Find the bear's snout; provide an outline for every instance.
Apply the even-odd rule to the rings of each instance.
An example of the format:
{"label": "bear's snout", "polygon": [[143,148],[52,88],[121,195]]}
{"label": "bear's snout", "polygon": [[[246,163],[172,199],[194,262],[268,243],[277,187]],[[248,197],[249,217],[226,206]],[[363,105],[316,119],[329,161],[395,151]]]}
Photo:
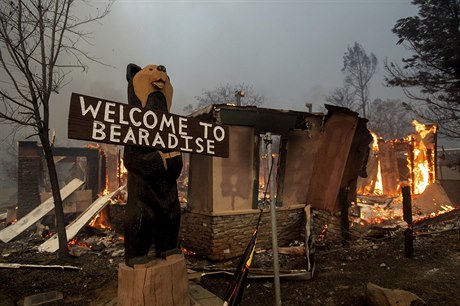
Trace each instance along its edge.
{"label": "bear's snout", "polygon": [[162,76],[159,76],[157,77],[153,80],[152,80],[151,84],[155,87],[159,89],[161,89],[165,86],[166,80],[166,78]]}
{"label": "bear's snout", "polygon": [[167,109],[169,110],[171,104],[173,89],[171,85],[164,65],[156,65],[152,64],[146,66],[136,73],[132,79],[132,82],[135,94],[141,103],[141,107],[145,107],[149,94],[158,90],[160,90],[165,96],[167,103]]}

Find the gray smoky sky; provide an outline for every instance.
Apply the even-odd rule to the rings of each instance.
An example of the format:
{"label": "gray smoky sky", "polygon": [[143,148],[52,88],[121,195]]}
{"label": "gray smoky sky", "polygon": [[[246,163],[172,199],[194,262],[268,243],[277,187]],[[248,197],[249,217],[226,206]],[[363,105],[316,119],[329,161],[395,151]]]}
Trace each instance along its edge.
{"label": "gray smoky sky", "polygon": [[[99,23],[92,25],[93,38],[91,46],[83,44],[79,47],[109,66],[86,62],[91,67],[88,71],[75,70],[71,75],[70,83],[51,99],[51,127],[56,128],[56,146],[84,146],[85,142],[67,139],[67,119],[71,93],[75,92],[118,102],[126,102],[126,67],[130,62],[142,66],[152,63],[166,65],[174,88],[172,112],[183,115],[183,107],[190,103],[196,104],[194,97],[200,95],[203,89],[213,89],[222,84],[237,84],[243,82],[252,86],[255,92],[266,97],[264,107],[279,109],[304,110],[306,101],[313,103],[313,111],[321,111],[327,94],[336,87],[342,86],[344,77],[341,71],[345,50],[356,42],[360,43],[367,53],[373,52],[379,60],[378,71],[374,77],[370,89],[371,99],[405,99],[401,90],[383,86],[383,60],[398,61],[410,54],[400,45],[396,46],[397,38],[391,31],[398,19],[417,15],[417,7],[410,4],[410,0],[382,0],[230,1],[127,1],[119,0],[114,5],[110,14]],[[80,10],[85,12],[104,6],[104,1],[87,1],[91,5]],[[3,140],[10,131],[9,125],[2,125],[0,135]],[[0,150],[0,159],[14,159],[5,153],[4,141]],[[10,180],[0,173],[0,185],[11,184]],[[79,15],[80,9],[77,5],[74,12]]]}
{"label": "gray smoky sky", "polygon": [[[407,0],[351,0],[319,1],[117,1],[113,6],[111,13],[99,23],[92,25],[93,38],[90,45],[81,44],[81,48],[108,65],[86,62],[90,67],[88,71],[75,70],[71,75],[71,82],[52,98],[51,117],[51,126],[57,129],[57,145],[69,145],[74,142],[67,140],[67,120],[71,91],[120,102],[126,102],[126,83],[125,73],[127,64],[132,63],[142,66],[149,64],[161,64],[167,67],[174,89],[172,112],[183,115],[183,107],[190,103],[196,104],[194,97],[199,96],[203,89],[213,89],[222,84],[235,84],[243,82],[252,86],[255,92],[266,97],[264,107],[279,109],[305,110],[305,102],[313,103],[313,111],[320,111],[328,93],[336,87],[342,86],[344,77],[341,71],[344,51],[358,41],[368,53],[373,52],[379,60],[379,67],[370,88],[371,99],[405,98],[400,90],[383,86],[384,71],[382,61],[387,58],[396,62],[409,54],[404,48],[396,45],[397,37],[390,31],[398,19],[416,15],[418,9]],[[89,7],[82,8],[86,11],[104,6],[104,1],[91,1]],[[75,13],[79,14],[77,5]]]}
{"label": "gray smoky sky", "polygon": [[344,77],[341,71],[344,51],[358,41],[368,53],[373,52],[379,60],[379,68],[370,88],[371,99],[405,98],[400,90],[383,87],[383,62],[385,58],[398,61],[407,54],[403,47],[396,45],[397,37],[390,31],[398,19],[418,14],[416,8],[407,0],[354,0],[331,1],[116,1],[110,14],[93,28],[93,47],[81,46],[113,68],[91,63],[88,72],[75,71],[72,76],[72,82],[54,98],[56,125],[61,131],[66,129],[64,120],[67,115],[71,91],[126,103],[126,87],[125,70],[128,62],[143,66],[151,63],[166,65],[174,87],[172,113],[183,114],[183,107],[190,103],[196,104],[194,97],[200,95],[203,89],[213,89],[222,84],[235,84],[243,82],[253,86],[255,92],[266,97],[264,107],[280,109],[305,110],[305,101],[313,103],[315,111],[320,110],[325,101],[325,96],[336,87],[342,86]]}

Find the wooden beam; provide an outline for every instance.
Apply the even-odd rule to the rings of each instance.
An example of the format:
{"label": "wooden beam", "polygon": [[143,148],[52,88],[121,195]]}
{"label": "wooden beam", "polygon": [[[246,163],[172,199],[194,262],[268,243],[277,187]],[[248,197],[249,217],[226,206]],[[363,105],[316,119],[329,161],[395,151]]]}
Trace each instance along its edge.
{"label": "wooden beam", "polygon": [[312,277],[313,276],[314,270],[314,259],[315,253],[314,238],[312,234],[312,220],[311,205],[306,205],[304,209],[305,217],[305,253],[307,261],[307,271],[311,272]]}
{"label": "wooden beam", "polygon": [[[24,231],[44,216],[54,208],[54,198],[52,197],[42,203],[25,216],[13,224],[0,231],[0,240],[6,243],[8,242]],[[68,196],[81,186],[84,182],[78,179],[74,179],[68,184],[60,190],[62,200],[66,199]]]}
{"label": "wooden beam", "polygon": [[396,153],[393,146],[390,142],[379,141],[378,145],[379,147],[379,156],[381,172],[382,180],[382,185],[384,194],[388,196],[399,196],[398,186],[399,188],[399,171],[398,169]]}
{"label": "wooden beam", "polygon": [[41,265],[31,264],[11,263],[0,263],[0,268],[18,269],[21,268],[46,268],[59,269],[66,270],[64,269],[78,270],[82,270],[82,268],[80,267],[65,265]]}
{"label": "wooden beam", "polygon": [[[111,193],[101,197],[91,204],[88,208],[66,227],[67,241],[69,241],[74,238],[81,228],[85,225],[98,213],[108,204],[110,199],[118,194],[126,186],[122,186],[116,190]],[[55,234],[42,244],[38,248],[39,252],[53,252],[57,251],[59,247],[58,242],[58,236],[59,235]]]}

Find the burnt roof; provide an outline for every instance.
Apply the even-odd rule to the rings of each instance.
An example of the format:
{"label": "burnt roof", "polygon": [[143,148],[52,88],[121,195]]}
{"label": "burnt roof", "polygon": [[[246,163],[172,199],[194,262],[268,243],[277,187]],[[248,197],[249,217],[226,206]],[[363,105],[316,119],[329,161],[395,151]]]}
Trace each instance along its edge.
{"label": "burnt roof", "polygon": [[253,106],[237,106],[225,104],[212,104],[207,107],[192,113],[191,116],[203,121],[227,125],[247,126],[255,128],[255,133],[264,133],[268,131],[278,134],[284,135],[290,130],[298,129],[307,131],[310,127],[309,122],[312,120],[320,120],[324,117],[324,113],[315,113],[287,110],[264,108]]}

